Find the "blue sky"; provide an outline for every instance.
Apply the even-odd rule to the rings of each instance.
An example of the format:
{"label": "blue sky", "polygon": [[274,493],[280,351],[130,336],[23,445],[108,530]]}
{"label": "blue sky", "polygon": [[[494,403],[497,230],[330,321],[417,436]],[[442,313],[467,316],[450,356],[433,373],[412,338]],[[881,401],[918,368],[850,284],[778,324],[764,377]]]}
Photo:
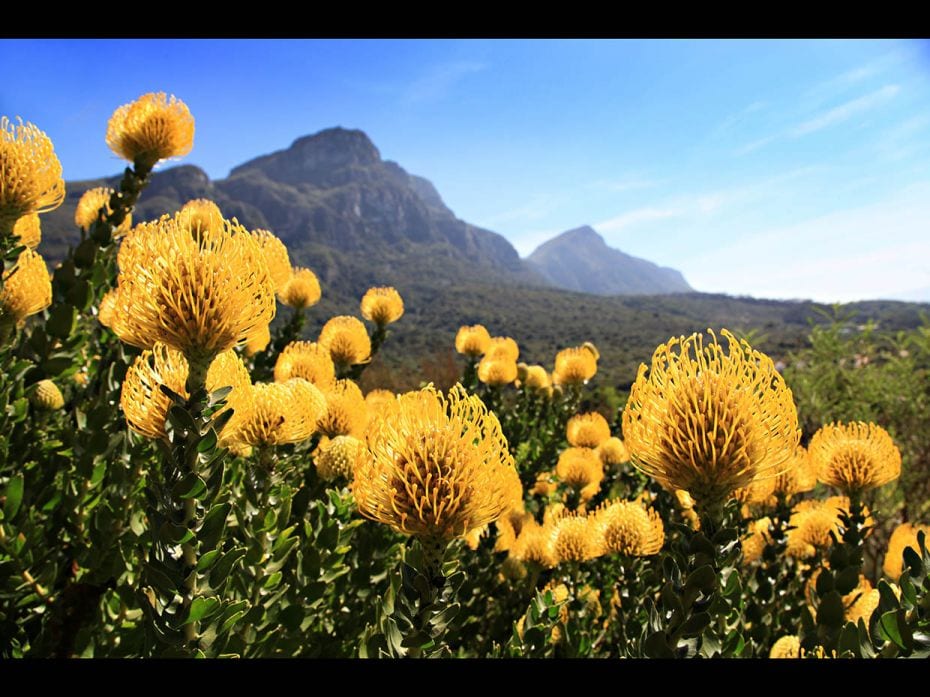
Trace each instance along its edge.
{"label": "blue sky", "polygon": [[194,151],[183,161],[199,165],[216,179],[247,159],[288,146],[295,138],[335,125],[365,130],[386,158],[432,181],[458,217],[504,234],[524,255],[556,233],[584,224],[592,224],[613,247],[680,270],[697,290],[768,297],[844,301],[882,296],[930,300],[930,43],[913,41],[346,40],[0,40],[4,79],[0,94],[0,114],[32,120],[52,137],[68,180],[115,173],[124,166],[104,145],[105,123],[115,108],[150,90],[174,93],[189,105],[198,123]]}

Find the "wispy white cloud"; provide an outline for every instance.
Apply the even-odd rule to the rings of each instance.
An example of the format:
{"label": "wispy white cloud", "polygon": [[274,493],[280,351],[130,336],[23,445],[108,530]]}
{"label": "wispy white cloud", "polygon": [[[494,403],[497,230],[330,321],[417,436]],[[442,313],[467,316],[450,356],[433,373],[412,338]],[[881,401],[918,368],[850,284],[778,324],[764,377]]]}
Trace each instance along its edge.
{"label": "wispy white cloud", "polygon": [[520,255],[525,257],[532,253],[539,245],[551,239],[565,230],[559,230],[551,229],[540,229],[524,231],[519,233],[507,236],[509,240]]}
{"label": "wispy white cloud", "polygon": [[734,151],[734,155],[741,156],[749,154],[763,147],[776,139],[779,135],[771,135],[755,140],[741,147]]}
{"label": "wispy white cloud", "polygon": [[880,106],[895,97],[900,91],[900,85],[890,84],[872,92],[832,108],[800,124],[789,131],[789,135],[793,137],[801,137],[848,120],[857,115]]}
{"label": "wispy white cloud", "polygon": [[486,63],[470,61],[457,61],[433,65],[424,73],[405,86],[401,93],[401,98],[408,103],[419,103],[435,101],[444,97],[450,92],[455,85],[471,74],[483,71],[489,67]]}
{"label": "wispy white cloud", "polygon": [[675,208],[662,208],[649,206],[631,210],[598,223],[593,226],[600,233],[615,233],[632,226],[647,222],[680,216],[683,211]]}

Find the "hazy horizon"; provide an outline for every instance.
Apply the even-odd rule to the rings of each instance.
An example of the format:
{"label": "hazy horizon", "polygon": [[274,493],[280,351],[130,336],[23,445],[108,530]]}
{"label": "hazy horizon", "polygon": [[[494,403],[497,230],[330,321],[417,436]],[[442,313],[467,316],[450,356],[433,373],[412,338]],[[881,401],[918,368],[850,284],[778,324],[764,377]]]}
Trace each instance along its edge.
{"label": "hazy horizon", "polygon": [[[188,104],[197,122],[194,151],[176,164],[196,164],[217,180],[246,160],[288,147],[296,138],[338,125],[364,130],[384,157],[431,181],[458,218],[504,235],[525,258],[537,245],[569,229],[590,225],[618,250],[680,271],[695,290],[776,299],[810,299],[826,302],[878,299],[930,300],[930,147],[930,48],[925,41],[342,40],[5,40],[0,40],[0,56],[7,68],[0,113],[33,122],[51,136],[68,181],[113,175],[124,166],[104,145],[105,123],[114,109],[147,91],[172,92]],[[133,70],[120,71],[128,57]]]}

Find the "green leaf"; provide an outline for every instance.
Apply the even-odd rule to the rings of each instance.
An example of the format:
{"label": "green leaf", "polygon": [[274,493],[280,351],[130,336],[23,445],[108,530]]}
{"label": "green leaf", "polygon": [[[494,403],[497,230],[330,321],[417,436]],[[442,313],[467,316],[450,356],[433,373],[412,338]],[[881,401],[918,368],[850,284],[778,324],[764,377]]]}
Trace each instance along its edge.
{"label": "green leaf", "polygon": [[878,625],[880,636],[891,641],[898,647],[903,650],[908,650],[898,621],[899,613],[903,614],[902,611],[891,610],[881,615]]}
{"label": "green leaf", "polygon": [[675,658],[675,653],[668,645],[668,641],[664,632],[655,632],[648,637],[643,645],[645,655],[650,658]]}
{"label": "green leaf", "polygon": [[203,549],[208,551],[216,548],[224,532],[228,515],[231,509],[231,503],[225,502],[213,506],[207,514],[197,534],[198,539]]}
{"label": "green leaf", "polygon": [[196,566],[196,570],[201,573],[210,569],[219,558],[221,554],[221,550],[212,550],[203,555],[198,561]]}
{"label": "green leaf", "polygon": [[45,325],[46,332],[51,336],[61,339],[66,339],[73,333],[77,315],[77,311],[75,307],[64,303],[58,303],[53,305],[49,312],[49,317]]}
{"label": "green leaf", "polygon": [[229,631],[250,609],[250,604],[246,600],[241,600],[227,605],[220,618],[221,625],[216,634],[223,634]]}
{"label": "green leaf", "polygon": [[859,585],[859,570],[858,566],[851,566],[844,569],[837,574],[835,580],[835,588],[841,595],[846,595],[852,592]]}
{"label": "green leaf", "polygon": [[198,597],[193,600],[185,624],[188,624],[206,619],[215,614],[222,608],[222,603],[218,598],[212,597]]}
{"label": "green leaf", "polygon": [[834,590],[834,580],[833,573],[827,569],[822,569],[821,573],[817,576],[816,585],[816,590],[819,595],[822,596]]}
{"label": "green leaf", "polygon": [[201,494],[206,489],[206,485],[202,478],[196,473],[190,473],[185,476],[172,487],[172,493],[177,497],[183,499],[195,498]]}
{"label": "green leaf", "polygon": [[282,581],[283,575],[280,571],[270,575],[264,582],[262,587],[266,590],[272,590]]}
{"label": "green leaf", "polygon": [[22,501],[24,489],[24,479],[22,474],[17,474],[8,481],[5,491],[5,500],[3,509],[4,517],[7,519],[13,519],[19,511]]}
{"label": "green leaf", "polygon": [[247,551],[245,547],[236,547],[225,553],[215,564],[210,574],[210,585],[214,588],[219,588],[224,581],[228,578],[233,568],[245,555]]}
{"label": "green leaf", "polygon": [[682,634],[687,637],[696,636],[700,635],[703,630],[711,623],[711,615],[707,612],[703,611],[695,614],[688,618],[681,627]]}
{"label": "green leaf", "polygon": [[197,452],[202,454],[213,450],[217,444],[217,433],[211,428],[201,437],[197,443]]}
{"label": "green leaf", "polygon": [[713,591],[716,585],[717,578],[712,566],[708,565],[704,565],[696,569],[687,577],[686,586],[688,586],[699,589],[707,593]]}
{"label": "green leaf", "polygon": [[[831,590],[822,597],[820,604],[817,609],[817,614],[818,624],[821,624],[834,627],[841,627],[844,623],[844,608],[842,598],[837,591]],[[827,572],[822,572],[822,575]]]}

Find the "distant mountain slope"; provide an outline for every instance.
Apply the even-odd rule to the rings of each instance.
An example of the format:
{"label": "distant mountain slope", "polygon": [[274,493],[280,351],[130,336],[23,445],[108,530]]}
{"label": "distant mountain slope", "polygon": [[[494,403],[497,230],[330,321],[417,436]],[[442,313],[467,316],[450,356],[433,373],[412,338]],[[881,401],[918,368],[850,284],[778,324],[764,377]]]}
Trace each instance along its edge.
{"label": "distant mountain slope", "polygon": [[563,233],[539,246],[526,260],[547,280],[554,286],[565,289],[602,295],[657,294],[688,292],[692,290],[679,271],[659,266],[651,262],[631,256],[608,246],[600,235],[589,226],[584,226]]}

